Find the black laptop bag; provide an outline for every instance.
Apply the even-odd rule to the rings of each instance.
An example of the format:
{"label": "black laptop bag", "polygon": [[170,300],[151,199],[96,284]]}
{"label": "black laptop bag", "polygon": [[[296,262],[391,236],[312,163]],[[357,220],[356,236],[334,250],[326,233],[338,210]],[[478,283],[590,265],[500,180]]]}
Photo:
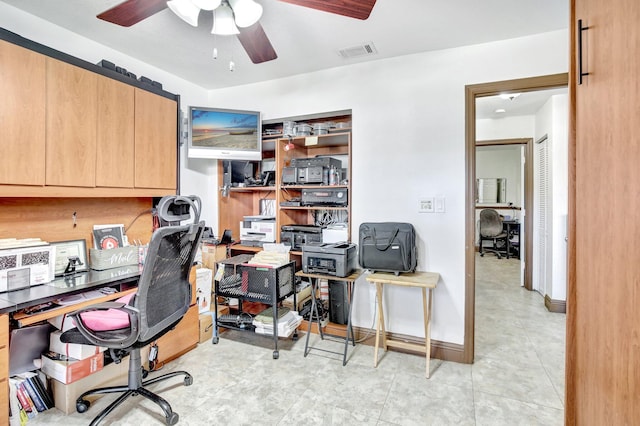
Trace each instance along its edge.
{"label": "black laptop bag", "polygon": [[402,272],[415,272],[417,264],[415,229],[411,223],[391,222],[382,222],[380,223],[361,223],[359,230],[359,260],[360,266],[373,272],[378,271],[393,272],[397,275]]}

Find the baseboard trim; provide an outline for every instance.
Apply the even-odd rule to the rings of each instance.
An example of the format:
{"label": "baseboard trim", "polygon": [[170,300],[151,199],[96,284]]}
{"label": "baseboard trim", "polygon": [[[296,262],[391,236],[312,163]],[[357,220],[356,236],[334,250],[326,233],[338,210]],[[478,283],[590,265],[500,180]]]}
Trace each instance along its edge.
{"label": "baseboard trim", "polygon": [[548,310],[549,311],[555,313],[566,313],[566,301],[564,300],[555,300],[551,299],[549,295],[545,295],[544,299],[545,305],[545,306]]}
{"label": "baseboard trim", "polygon": [[[439,359],[445,361],[464,363],[464,349],[463,345],[440,341],[431,339],[431,358]],[[371,346],[375,346],[375,331],[370,329],[364,328],[354,327],[354,332],[359,343]],[[420,345],[424,345],[425,339],[414,336],[410,336],[398,333],[387,332],[387,337],[392,339]],[[388,350],[406,353],[414,353],[414,352],[397,348],[393,348],[389,347]]]}

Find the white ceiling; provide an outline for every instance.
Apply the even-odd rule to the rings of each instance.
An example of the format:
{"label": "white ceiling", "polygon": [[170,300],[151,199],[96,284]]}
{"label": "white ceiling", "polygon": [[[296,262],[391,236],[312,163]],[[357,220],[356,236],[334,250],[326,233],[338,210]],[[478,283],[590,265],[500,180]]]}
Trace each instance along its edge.
{"label": "white ceiling", "polygon": [[[191,27],[167,9],[129,28],[122,27],[97,19],[96,15],[123,0],[1,0],[6,3],[208,89],[227,87],[311,72],[352,63],[512,38],[568,28],[569,0],[378,0],[368,20],[361,21],[273,0],[257,0],[265,8],[261,24],[278,54],[277,60],[259,64],[252,64],[236,37],[212,36],[210,32],[212,18],[210,12],[201,11],[198,28]],[[359,45],[372,41],[379,54],[363,58],[344,59],[337,53],[341,49]],[[211,54],[215,45],[218,49],[218,59],[214,60]],[[235,71],[229,72],[229,59],[236,63]]]}
{"label": "white ceiling", "polygon": [[[476,98],[476,119],[498,119],[506,117],[529,115],[535,115],[551,96],[559,94],[568,94],[568,87],[551,89],[520,93],[517,97],[505,99],[499,95]],[[495,111],[502,108],[505,112],[497,112]]]}

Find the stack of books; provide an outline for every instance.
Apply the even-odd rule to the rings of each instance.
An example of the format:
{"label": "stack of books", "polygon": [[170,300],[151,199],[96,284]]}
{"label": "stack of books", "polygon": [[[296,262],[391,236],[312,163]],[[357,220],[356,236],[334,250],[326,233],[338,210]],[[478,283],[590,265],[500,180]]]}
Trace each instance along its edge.
{"label": "stack of books", "polygon": [[23,425],[30,419],[36,417],[39,412],[42,412],[54,407],[54,402],[52,397],[37,373],[33,372],[30,372],[9,378],[10,386],[10,393],[9,397],[10,409],[10,416],[9,420],[11,425]]}
{"label": "stack of books", "polygon": [[[296,312],[285,307],[280,307],[277,312],[278,316],[277,327],[278,337],[289,337],[297,328],[301,323],[303,318]],[[274,331],[273,316],[272,306],[263,311],[254,318],[253,323],[256,333],[267,335],[273,335]]]}

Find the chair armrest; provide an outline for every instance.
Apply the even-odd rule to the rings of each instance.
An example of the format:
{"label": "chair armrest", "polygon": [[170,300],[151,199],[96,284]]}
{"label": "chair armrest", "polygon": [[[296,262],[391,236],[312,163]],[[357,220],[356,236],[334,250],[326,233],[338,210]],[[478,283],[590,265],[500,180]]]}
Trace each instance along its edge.
{"label": "chair armrest", "polygon": [[[99,346],[105,346],[111,348],[126,348],[132,345],[136,342],[139,334],[139,310],[132,306],[124,303],[116,302],[105,302],[98,304],[89,306],[69,314],[74,320],[78,330],[91,344]],[[104,331],[90,329],[83,320],[81,314],[89,312],[101,311],[108,315],[107,311],[112,309],[127,313],[129,320],[129,329],[110,330]]]}

